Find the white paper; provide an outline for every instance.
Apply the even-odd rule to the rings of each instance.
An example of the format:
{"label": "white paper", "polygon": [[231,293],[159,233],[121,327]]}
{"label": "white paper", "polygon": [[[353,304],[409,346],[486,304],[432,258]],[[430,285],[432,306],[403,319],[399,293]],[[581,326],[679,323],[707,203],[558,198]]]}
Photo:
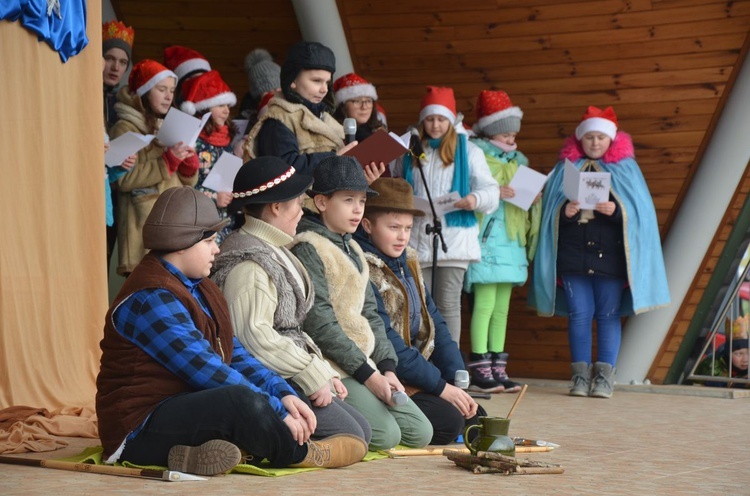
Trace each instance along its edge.
{"label": "white paper", "polygon": [[156,136],[159,141],[166,147],[171,147],[180,142],[192,147],[195,143],[201,131],[212,114],[208,112],[200,119],[192,116],[173,107],[172,106],[167,114]]}
{"label": "white paper", "polygon": [[128,157],[135,154],[142,149],[149,145],[155,136],[153,135],[144,135],[133,132],[127,132],[110,142],[110,147],[105,156],[105,164],[109,167],[113,167],[121,165]]}
{"label": "white paper", "polygon": [[246,133],[249,122],[249,119],[233,119],[233,122],[237,128],[237,132],[229,146],[232,148],[242,139],[243,139]]}
{"label": "white paper", "polygon": [[399,136],[392,132],[388,133],[395,139],[401,142],[408,151],[410,145],[411,139],[411,134],[412,133],[408,132],[403,135]]}
{"label": "white paper", "polygon": [[515,196],[511,198],[505,198],[503,201],[513,204],[526,211],[530,208],[538,194],[541,192],[548,178],[549,177],[526,166],[520,166],[508,185],[515,191]]}
{"label": "white paper", "polygon": [[[462,199],[458,192],[451,192],[437,198],[433,198],[433,202],[437,216],[441,217],[451,212],[460,210],[453,205]],[[431,216],[432,214],[429,203],[427,199],[415,196],[414,201],[415,208],[424,212],[426,215]]]}
{"label": "white paper", "polygon": [[202,186],[217,192],[229,192],[233,191],[233,183],[236,175],[243,164],[242,159],[228,152],[224,152],[213,165],[208,175],[202,184]]}
{"label": "white paper", "polygon": [[594,209],[597,203],[609,201],[611,174],[606,172],[581,172],[567,158],[564,166],[563,191],[568,200],[573,201],[578,201],[581,209]]}

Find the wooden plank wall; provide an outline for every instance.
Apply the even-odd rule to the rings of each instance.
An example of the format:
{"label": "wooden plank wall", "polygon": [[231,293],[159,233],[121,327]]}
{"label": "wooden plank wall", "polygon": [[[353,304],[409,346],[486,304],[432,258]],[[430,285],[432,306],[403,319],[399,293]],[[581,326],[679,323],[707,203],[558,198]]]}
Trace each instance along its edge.
{"label": "wooden plank wall", "polygon": [[[573,131],[586,105],[614,105],[622,129],[634,135],[636,154],[654,198],[663,236],[693,173],[693,167],[750,28],[750,0],[410,0],[337,0],[356,71],[376,85],[392,130],[401,131],[416,119],[425,85],[446,85],[454,87],[460,111],[473,123],[475,98],[482,89],[504,89],[525,112],[519,144],[535,168],[547,173],[552,167],[563,139]],[[255,0],[113,0],[118,17],[136,28],[136,58],[161,58],[164,46],[183,43],[204,53],[241,98],[247,87],[242,64],[246,52],[259,45],[268,48],[281,64],[287,48],[301,37],[290,1],[262,2]],[[528,377],[565,378],[569,376],[566,320],[558,318],[541,319],[525,307],[526,287],[515,290],[512,302],[507,349],[512,355],[511,374]],[[677,335],[667,344],[655,364],[670,362]],[[696,304],[705,285],[698,284],[687,300]],[[462,341],[462,349],[468,352],[468,339]]]}

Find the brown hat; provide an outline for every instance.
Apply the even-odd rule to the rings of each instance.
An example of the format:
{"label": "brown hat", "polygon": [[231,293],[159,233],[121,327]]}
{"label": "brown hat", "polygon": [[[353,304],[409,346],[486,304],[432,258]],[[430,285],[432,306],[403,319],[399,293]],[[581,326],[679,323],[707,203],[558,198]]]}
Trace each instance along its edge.
{"label": "brown hat", "polygon": [[380,194],[373,198],[368,198],[365,207],[366,212],[378,211],[385,212],[396,212],[409,213],[415,216],[425,216],[424,212],[414,207],[414,197],[411,185],[405,180],[398,178],[379,178],[369,186]]}
{"label": "brown hat", "polygon": [[169,188],[160,194],[144,224],[142,237],[145,249],[173,252],[189,248],[202,239],[213,233],[218,231],[228,224],[230,219],[221,219],[214,203],[209,197],[189,186]]}

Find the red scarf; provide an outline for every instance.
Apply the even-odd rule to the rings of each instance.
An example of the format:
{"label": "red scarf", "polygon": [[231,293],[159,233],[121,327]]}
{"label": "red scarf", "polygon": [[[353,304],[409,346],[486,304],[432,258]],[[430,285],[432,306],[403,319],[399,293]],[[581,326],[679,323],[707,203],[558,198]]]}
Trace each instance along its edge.
{"label": "red scarf", "polygon": [[227,125],[222,126],[214,129],[210,135],[203,131],[200,134],[200,138],[212,145],[220,147],[225,147],[229,145],[231,141],[231,138],[229,134],[229,129]]}

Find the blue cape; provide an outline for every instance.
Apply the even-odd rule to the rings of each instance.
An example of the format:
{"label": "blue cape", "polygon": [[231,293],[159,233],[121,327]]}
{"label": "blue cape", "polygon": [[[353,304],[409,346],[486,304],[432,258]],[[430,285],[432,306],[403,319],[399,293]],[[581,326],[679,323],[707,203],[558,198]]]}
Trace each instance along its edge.
{"label": "blue cape", "polygon": [[[621,315],[633,315],[667,305],[670,300],[655,210],[648,187],[638,165],[632,158],[625,158],[615,163],[596,162],[602,171],[611,173],[611,192],[622,208],[624,237],[624,246],[628,278],[628,286],[623,294],[621,309]],[[535,259],[532,283],[529,294],[529,305],[537,310],[540,316],[567,315],[566,301],[562,289],[557,283],[556,263],[559,228],[559,216],[566,200],[562,188],[564,160],[556,165],[549,177],[542,200],[543,208],[539,243]],[[580,170],[586,158],[575,161],[574,165]]]}

